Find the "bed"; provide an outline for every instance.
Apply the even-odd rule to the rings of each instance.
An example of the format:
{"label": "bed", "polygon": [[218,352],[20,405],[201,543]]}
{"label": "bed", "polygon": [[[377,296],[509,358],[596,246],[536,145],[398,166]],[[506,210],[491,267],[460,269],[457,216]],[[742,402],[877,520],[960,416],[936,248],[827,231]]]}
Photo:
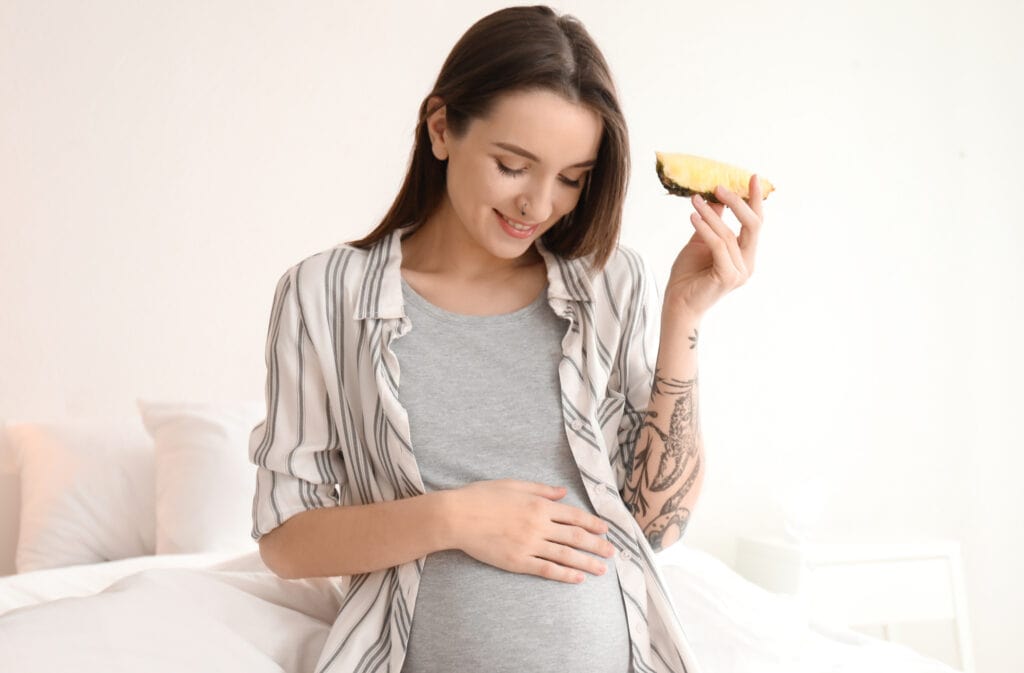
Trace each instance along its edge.
{"label": "bed", "polygon": [[[70,668],[81,673],[161,672],[166,671],[312,672],[346,590],[345,577],[283,580],[266,568],[249,534],[253,471],[245,448],[249,430],[263,417],[262,402],[184,403],[137,400],[138,413],[116,418],[5,422],[0,433],[0,545],[0,559],[14,559],[15,573],[0,577],[0,658],[5,670],[32,673]],[[705,673],[842,673],[846,672],[953,673],[954,669],[905,647],[839,626],[812,621],[793,598],[761,589],[712,555],[687,545],[683,540],[672,547],[671,560],[661,566],[680,611],[680,620]]]}

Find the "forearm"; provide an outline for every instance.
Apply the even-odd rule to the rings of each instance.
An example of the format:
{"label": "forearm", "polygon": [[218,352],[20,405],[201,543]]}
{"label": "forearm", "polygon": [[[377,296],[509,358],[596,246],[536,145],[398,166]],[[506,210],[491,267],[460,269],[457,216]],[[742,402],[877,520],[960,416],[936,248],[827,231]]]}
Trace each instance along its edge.
{"label": "forearm", "polygon": [[[361,505],[335,506],[310,510],[293,516],[261,540],[261,554],[268,566],[279,576],[289,579],[351,575],[379,570],[402,564],[436,551],[451,548],[449,491],[443,490],[403,499]],[[265,541],[267,536],[273,536],[273,540]]]}
{"label": "forearm", "polygon": [[655,552],[668,547],[683,536],[701,489],[704,470],[703,441],[700,432],[698,397],[697,357],[698,319],[677,313],[665,312],[662,321],[655,377],[648,406],[643,415],[643,426],[638,438],[623,498]]}

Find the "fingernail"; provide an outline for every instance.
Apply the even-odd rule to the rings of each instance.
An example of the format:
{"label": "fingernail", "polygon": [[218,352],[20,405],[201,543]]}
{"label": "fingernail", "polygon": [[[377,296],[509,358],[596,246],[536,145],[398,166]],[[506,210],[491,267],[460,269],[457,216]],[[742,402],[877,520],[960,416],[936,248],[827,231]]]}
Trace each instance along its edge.
{"label": "fingernail", "polygon": [[700,204],[704,204],[704,200],[700,194],[696,194],[695,197],[695,201]]}

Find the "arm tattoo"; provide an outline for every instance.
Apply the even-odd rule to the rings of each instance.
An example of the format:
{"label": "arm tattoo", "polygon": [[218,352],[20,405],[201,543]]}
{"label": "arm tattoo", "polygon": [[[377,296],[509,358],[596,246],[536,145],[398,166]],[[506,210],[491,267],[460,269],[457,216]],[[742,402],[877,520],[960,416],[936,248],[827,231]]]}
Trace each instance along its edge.
{"label": "arm tattoo", "polygon": [[[692,488],[701,468],[698,452],[700,436],[699,413],[697,401],[697,378],[686,380],[660,377],[656,371],[650,407],[659,395],[675,396],[668,432],[663,431],[653,420],[658,418],[657,412],[649,409],[643,413],[643,428],[650,428],[644,446],[638,449],[635,459],[640,466],[638,483],[634,491],[627,487],[626,505],[634,515],[646,516],[650,506],[643,494],[668,490],[677,485],[682,475],[689,469],[689,476],[665,502],[658,515],[646,527],[644,532],[654,550],[659,551],[664,548],[663,543],[670,545],[681,538],[689,522],[690,510],[680,505]],[[654,457],[652,449],[656,446],[660,449],[655,474],[650,474]],[[697,337],[691,337],[695,346]]]}

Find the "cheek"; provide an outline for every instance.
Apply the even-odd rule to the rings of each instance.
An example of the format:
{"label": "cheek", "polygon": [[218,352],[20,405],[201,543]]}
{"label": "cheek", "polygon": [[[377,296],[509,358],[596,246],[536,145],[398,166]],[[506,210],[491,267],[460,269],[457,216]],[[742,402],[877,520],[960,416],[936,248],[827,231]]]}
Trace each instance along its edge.
{"label": "cheek", "polygon": [[566,193],[556,200],[556,206],[559,217],[573,210],[578,204],[580,197],[580,192],[575,190],[571,191],[567,188],[562,188]]}
{"label": "cheek", "polygon": [[449,185],[450,191],[459,193],[462,201],[468,205],[475,202],[477,206],[490,208],[499,206],[514,197],[516,190],[514,181],[497,174],[496,170],[490,169],[484,164],[468,167],[454,176],[448,176],[457,180],[457,186]]}

